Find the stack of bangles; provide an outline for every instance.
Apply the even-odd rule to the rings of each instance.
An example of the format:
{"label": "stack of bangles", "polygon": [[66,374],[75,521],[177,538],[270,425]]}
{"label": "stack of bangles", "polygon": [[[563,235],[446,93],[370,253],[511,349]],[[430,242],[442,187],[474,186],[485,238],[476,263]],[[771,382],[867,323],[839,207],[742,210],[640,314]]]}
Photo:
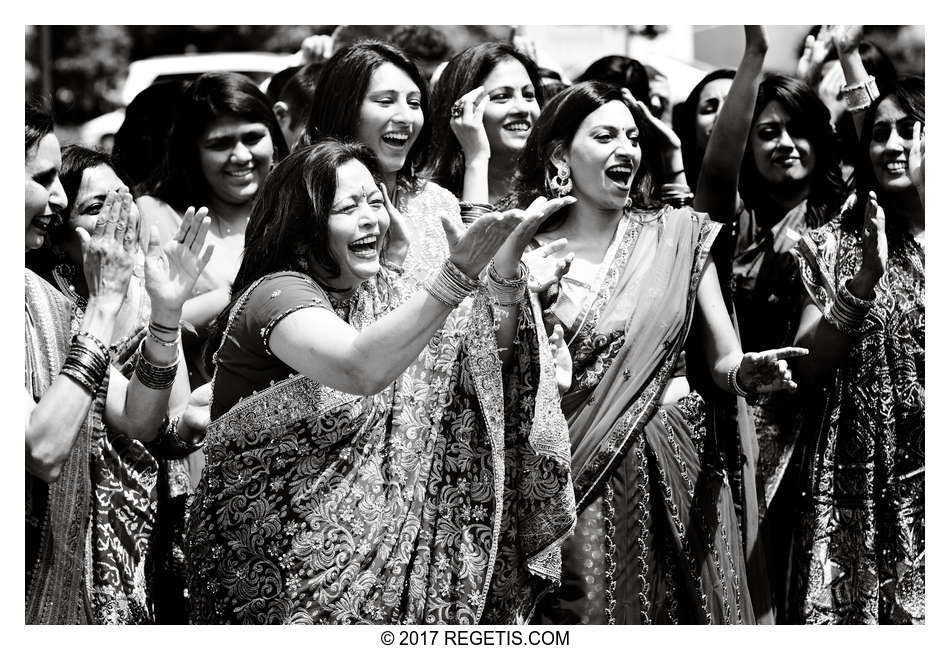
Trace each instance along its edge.
{"label": "stack of bangles", "polygon": [[[694,196],[688,185],[684,184],[669,182],[671,183],[664,183],[661,187],[661,200],[665,203],[674,207],[679,208],[692,205]],[[667,176],[674,178],[680,174],[678,173]]]}
{"label": "stack of bangles", "polygon": [[169,459],[180,459],[200,449],[204,446],[204,440],[197,442],[192,442],[182,439],[178,434],[180,417],[175,417],[171,419],[166,418],[158,438],[152,444],[162,457]]}
{"label": "stack of bangles", "polygon": [[738,374],[741,364],[741,358],[728,373],[728,383],[731,390],[739,397],[745,399],[748,404],[755,404],[758,400],[758,395],[753,391],[748,390],[741,385],[739,379]]}
{"label": "stack of bangles", "polygon": [[487,214],[494,211],[493,205],[482,203],[461,201],[459,204],[460,208],[460,215],[462,220],[465,225],[469,225],[485,214]]}
{"label": "stack of bangles", "polygon": [[841,87],[841,95],[846,103],[847,110],[852,113],[862,112],[870,107],[874,100],[878,98],[880,94],[874,76],[868,76],[864,81],[851,85],[845,85]]}
{"label": "stack of bangles", "polygon": [[479,286],[478,280],[470,278],[457,267],[454,263],[447,259],[439,270],[433,274],[425,284],[426,291],[437,300],[450,307],[455,308]]}
{"label": "stack of bangles", "polygon": [[846,282],[842,281],[835,298],[825,309],[823,314],[826,321],[836,329],[845,334],[852,337],[858,335],[872,307],[874,296],[867,300],[860,299],[847,288]]}
{"label": "stack of bangles", "polygon": [[[135,374],[141,384],[148,388],[156,390],[163,390],[172,386],[176,375],[178,362],[177,349],[175,360],[168,366],[159,366],[149,361],[144,354],[145,339],[143,339],[138,350],[138,359],[135,369]],[[161,325],[152,321],[148,327],[148,337],[163,347],[177,347],[180,340],[180,328]]]}
{"label": "stack of bangles", "polygon": [[489,264],[487,276],[489,289],[496,299],[499,306],[504,307],[512,306],[520,303],[524,297],[527,285],[528,271],[524,261],[520,262],[518,278],[506,279],[499,276],[495,267],[494,260]]}
{"label": "stack of bangles", "polygon": [[96,393],[108,370],[110,357],[108,349],[102,341],[84,330],[74,336],[73,341],[61,372],[75,381],[92,396]]}

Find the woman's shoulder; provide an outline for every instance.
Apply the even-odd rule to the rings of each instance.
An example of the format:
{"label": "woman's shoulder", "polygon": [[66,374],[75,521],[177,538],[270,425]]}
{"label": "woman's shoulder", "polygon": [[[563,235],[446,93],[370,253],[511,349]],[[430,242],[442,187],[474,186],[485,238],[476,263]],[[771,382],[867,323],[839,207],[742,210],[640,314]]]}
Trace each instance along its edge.
{"label": "woman's shoulder", "polygon": [[409,203],[423,203],[431,205],[440,205],[450,207],[454,207],[455,211],[459,211],[459,200],[451,192],[434,181],[426,179],[418,179],[407,194]]}

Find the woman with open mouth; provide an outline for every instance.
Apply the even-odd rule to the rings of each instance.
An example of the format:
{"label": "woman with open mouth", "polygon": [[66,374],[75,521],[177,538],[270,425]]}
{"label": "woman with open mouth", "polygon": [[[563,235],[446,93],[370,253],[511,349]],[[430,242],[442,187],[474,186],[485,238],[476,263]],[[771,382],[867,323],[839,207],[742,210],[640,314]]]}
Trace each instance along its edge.
{"label": "woman with open mouth", "polygon": [[543,106],[543,91],[537,67],[531,59],[507,43],[489,42],[466,49],[448,62],[433,90],[433,144],[427,156],[427,173],[437,182],[467,204],[483,204],[494,205],[511,191],[517,159]]}
{"label": "woman with open mouth", "polygon": [[196,332],[186,337],[186,352],[193,387],[209,380],[203,373],[200,349],[206,338],[209,325],[230,300],[230,287],[239,266],[244,243],[244,234],[253,201],[265,176],[273,165],[289,153],[282,133],[265,95],[245,76],[235,73],[207,73],[191,82],[179,100],[163,163],[143,185],[143,195],[137,201],[140,210],[158,227],[163,242],[168,241],[177,230],[184,212],[190,206],[207,206],[212,225],[207,237],[217,251],[195,287],[195,294],[186,304],[182,317]]}
{"label": "woman with open mouth", "polygon": [[[364,145],[325,138],[296,150],[271,172],[253,209],[232,303],[216,322],[214,390],[206,445],[207,463],[191,508],[188,533],[193,623],[400,623],[459,624],[524,622],[543,589],[559,582],[559,542],[573,529],[574,511],[569,475],[569,443],[541,322],[510,308],[505,316],[494,310],[478,275],[491,262],[487,279],[512,272],[541,222],[571,201],[538,199],[530,209],[485,215],[466,228],[443,215],[447,254],[422,287],[403,278],[400,265],[408,247],[403,218],[386,196],[386,169]],[[525,280],[506,284],[509,304],[524,304]],[[503,377],[498,348],[512,349],[516,328],[521,342]]]}
{"label": "woman with open mouth", "polygon": [[821,388],[815,399],[822,407],[803,429],[803,482],[794,487],[805,494],[794,545],[789,622],[858,624],[925,623],[924,420],[925,254],[925,91],[923,78],[899,78],[892,89],[878,91],[862,65],[858,47],[862,30],[857,26],[835,26],[835,41],[847,84],[846,95],[861,145],[855,171],[856,194],[848,200],[840,218],[804,236],[796,248],[807,301],[798,326],[797,342],[812,351],[800,365],[802,375]]}
{"label": "woman with open mouth", "polygon": [[390,199],[405,218],[410,247],[404,263],[407,277],[419,284],[442,262],[448,250],[440,219],[443,214],[461,226],[458,201],[449,191],[432,181],[421,178],[418,173],[431,140],[431,126],[428,85],[416,66],[405,53],[391,44],[375,41],[359,41],[335,53],[325,64],[315,92],[306,134],[310,142],[326,136],[358,141],[370,148],[377,157]]}
{"label": "woman with open mouth", "polygon": [[547,328],[563,327],[573,363],[573,382],[561,402],[572,436],[572,479],[578,506],[578,528],[564,546],[563,585],[538,610],[545,623],[756,623],[746,578],[745,557],[728,479],[723,471],[717,437],[706,433],[705,402],[687,380],[685,346],[691,324],[704,355],[690,360],[694,376],[703,366],[718,388],[740,396],[796,388],[785,360],[808,352],[795,348],[743,354],[725,308],[715,268],[708,254],[721,225],[689,208],[661,205],[656,180],[682,174],[676,135],[626,90],[599,82],[583,82],[563,91],[546,104],[521,156],[513,202],[524,206],[538,191],[549,197],[572,196],[577,200],[543,225],[536,241],[545,243],[564,238],[575,261],[553,291],[544,295]]}

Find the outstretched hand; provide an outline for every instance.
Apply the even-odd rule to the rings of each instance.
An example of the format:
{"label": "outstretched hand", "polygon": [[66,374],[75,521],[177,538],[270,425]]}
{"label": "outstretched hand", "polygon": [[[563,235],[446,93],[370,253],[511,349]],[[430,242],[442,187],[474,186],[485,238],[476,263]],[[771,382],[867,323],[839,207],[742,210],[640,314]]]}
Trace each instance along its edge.
{"label": "outstretched hand", "polygon": [[803,52],[797,64],[797,77],[811,84],[815,82],[825,60],[834,45],[832,39],[830,26],[822,25],[816,37],[811,35],[806,36]]}
{"label": "outstretched hand", "polygon": [[878,204],[876,193],[871,190],[865,205],[864,226],[862,232],[862,263],[858,273],[865,275],[876,281],[882,277],[887,268],[888,248],[886,233],[886,218],[883,208]]}
{"label": "outstretched hand", "polygon": [[440,219],[447,238],[450,260],[469,278],[476,279],[501,246],[521,222],[523,217],[518,211],[509,211],[504,213],[492,212],[483,215],[466,227],[457,224],[450,218],[443,214]]}
{"label": "outstretched hand", "polygon": [[843,59],[845,55],[855,52],[860,44],[863,34],[863,30],[861,25],[836,25],[831,28],[831,32],[834,43],[839,55],[839,59]]}
{"label": "outstretched hand", "polygon": [[379,186],[389,218],[389,228],[387,232],[387,239],[384,251],[386,259],[397,265],[402,265],[408,252],[410,244],[405,218],[391,202],[385,183],[380,182]]}
{"label": "outstretched hand", "polygon": [[555,377],[560,395],[564,395],[569,390],[573,380],[572,358],[568,347],[565,341],[563,329],[560,324],[556,324],[552,334],[548,337],[548,342],[551,353],[555,363]]}
{"label": "outstretched hand", "polygon": [[790,358],[804,357],[810,353],[807,349],[798,347],[785,347],[761,352],[752,352],[744,354],[740,362],[737,379],[740,385],[751,393],[768,393],[786,390],[793,391],[797,390],[797,384],[793,379],[786,360]]}
{"label": "outstretched hand", "polygon": [[648,130],[654,134],[654,138],[665,155],[681,149],[681,141],[672,128],[651,113],[648,106],[643,102],[636,99],[628,89],[622,88],[623,97],[633,106],[633,115],[638,126],[642,129]]}
{"label": "outstretched hand", "polygon": [[912,182],[917,190],[922,202],[924,201],[925,183],[925,137],[923,131],[923,125],[919,122],[915,122],[914,126],[912,144],[908,157],[908,173]]}
{"label": "outstretched hand", "polygon": [[83,270],[89,293],[89,299],[110,311],[118,312],[125,299],[134,264],[134,258],[141,235],[142,223],[138,211],[133,208],[132,197],[127,188],[123,186],[116,191],[109,191],[91,234],[80,227],[75,228],[82,244]]}
{"label": "outstretched hand", "polygon": [[494,261],[496,271],[503,277],[514,277],[525,249],[534,237],[541,225],[547,221],[555,212],[575,202],[576,198],[572,196],[567,196],[555,199],[548,199],[544,197],[538,197],[524,210],[509,210],[503,214],[518,214],[519,224],[496,254]]}
{"label": "outstretched hand", "polygon": [[569,253],[563,257],[558,257],[553,254],[563,251],[567,246],[567,239],[560,238],[525,253],[522,258],[528,268],[529,273],[528,282],[528,289],[535,293],[542,293],[558,282],[569,270],[574,258],[574,253]]}
{"label": "outstretched hand", "polygon": [[452,131],[461,146],[466,163],[470,163],[479,159],[487,159],[490,155],[490,145],[483,121],[485,111],[488,104],[489,98],[483,86],[479,86],[460,97],[453,105],[449,123]]}
{"label": "outstretched hand", "polygon": [[190,206],[184,214],[181,225],[177,233],[164,247],[160,246],[158,229],[153,225],[149,230],[145,263],[145,286],[152,303],[153,312],[179,313],[186,300],[192,297],[193,288],[212,255],[214,249],[213,245],[204,246],[210,223],[206,208],[195,209]]}

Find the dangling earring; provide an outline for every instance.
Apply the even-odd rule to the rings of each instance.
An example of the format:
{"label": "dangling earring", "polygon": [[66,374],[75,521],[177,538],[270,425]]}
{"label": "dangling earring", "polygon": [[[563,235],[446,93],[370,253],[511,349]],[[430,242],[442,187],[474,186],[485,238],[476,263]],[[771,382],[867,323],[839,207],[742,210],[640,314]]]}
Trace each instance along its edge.
{"label": "dangling earring", "polygon": [[625,202],[625,206],[624,207],[626,211],[628,211],[632,208],[633,204],[632,198],[628,195]]}
{"label": "dangling earring", "polygon": [[551,196],[555,198],[561,198],[570,194],[573,189],[573,185],[570,173],[570,169],[565,163],[554,163],[556,170],[556,174],[546,178],[546,188]]}

